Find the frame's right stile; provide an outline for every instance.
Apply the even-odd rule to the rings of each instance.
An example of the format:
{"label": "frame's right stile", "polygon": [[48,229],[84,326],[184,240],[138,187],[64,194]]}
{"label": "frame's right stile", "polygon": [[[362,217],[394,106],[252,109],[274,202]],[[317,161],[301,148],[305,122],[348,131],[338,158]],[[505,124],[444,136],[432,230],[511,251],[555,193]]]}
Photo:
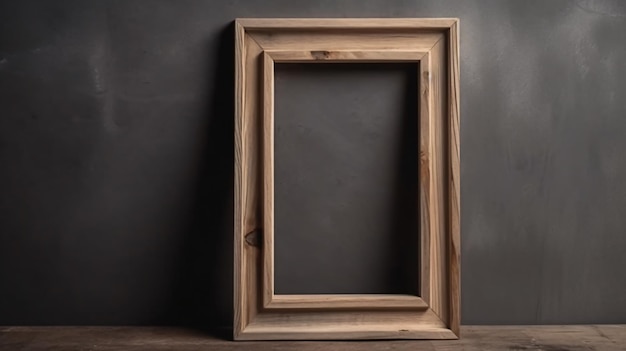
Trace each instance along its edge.
{"label": "frame's right stile", "polygon": [[461,240],[460,197],[460,85],[459,81],[460,73],[460,51],[459,22],[458,20],[450,26],[448,41],[448,69],[449,75],[448,79],[449,115],[447,119],[449,124],[448,132],[449,158],[449,221],[449,256],[450,266],[449,270],[450,292],[451,322],[450,320],[451,329],[456,335],[460,335],[460,301],[461,291],[460,268],[461,264],[460,257]]}
{"label": "frame's right stile", "polygon": [[[237,63],[236,102],[235,281],[235,308],[234,339],[300,339],[415,338],[443,339],[459,337],[460,316],[459,109],[458,88],[458,19],[243,19],[236,22]],[[274,65],[281,62],[419,62],[420,180],[420,231],[421,235],[420,296],[394,295],[275,295],[274,290],[274,202]],[[263,232],[262,245],[252,245],[246,238],[253,233]]]}

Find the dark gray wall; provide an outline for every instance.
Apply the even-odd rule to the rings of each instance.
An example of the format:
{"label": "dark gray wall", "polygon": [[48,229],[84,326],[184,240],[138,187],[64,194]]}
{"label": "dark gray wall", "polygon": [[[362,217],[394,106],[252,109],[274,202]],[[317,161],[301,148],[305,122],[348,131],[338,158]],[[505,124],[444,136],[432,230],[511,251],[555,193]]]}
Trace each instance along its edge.
{"label": "dark gray wall", "polygon": [[279,64],[275,64],[275,251],[275,288],[277,293],[393,293],[418,294],[419,269],[418,172],[419,159],[418,116],[418,64],[340,64]]}
{"label": "dark gray wall", "polygon": [[231,21],[237,17],[461,17],[463,323],[626,323],[626,156],[626,4],[622,1],[298,1],[188,1],[2,1],[0,14],[0,324],[231,324],[232,286],[233,50]]}

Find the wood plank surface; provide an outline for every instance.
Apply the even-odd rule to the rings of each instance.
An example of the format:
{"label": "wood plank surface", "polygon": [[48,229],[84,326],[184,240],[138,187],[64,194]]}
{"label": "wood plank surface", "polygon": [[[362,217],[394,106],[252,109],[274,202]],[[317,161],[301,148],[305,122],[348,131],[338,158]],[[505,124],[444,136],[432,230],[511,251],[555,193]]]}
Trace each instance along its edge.
{"label": "wood plank surface", "polygon": [[431,258],[430,253],[431,249],[430,242],[431,244],[430,220],[431,188],[430,164],[432,148],[430,144],[431,107],[433,104],[431,91],[431,73],[432,69],[431,65],[430,52],[420,60],[419,94],[420,103],[419,124],[418,130],[419,136],[419,151],[420,155],[419,166],[419,178],[420,186],[418,194],[420,203],[419,207],[420,211],[419,217],[420,229],[420,272],[419,276],[420,282],[420,296],[427,304],[431,304],[430,292],[431,272]]}
{"label": "wood plank surface", "polygon": [[429,114],[430,120],[428,124],[428,138],[429,148],[428,152],[429,188],[428,218],[430,243],[430,283],[429,292],[430,298],[429,305],[444,322],[449,325],[449,294],[448,273],[449,265],[447,253],[448,231],[446,200],[447,189],[446,176],[448,161],[446,153],[447,135],[446,123],[447,117],[445,106],[447,101],[447,71],[445,54],[445,41],[440,40],[433,47],[430,53],[430,77],[429,88],[431,102]]}
{"label": "wood plank surface", "polygon": [[236,81],[235,100],[235,187],[234,232],[234,267],[238,267],[234,270],[234,318],[235,332],[239,333],[254,317],[257,312],[256,306],[258,297],[257,282],[260,270],[261,250],[244,239],[262,229],[262,218],[259,212],[260,192],[258,191],[262,178],[260,167],[262,156],[259,151],[261,143],[261,135],[257,132],[261,129],[260,99],[258,86],[259,82],[259,69],[255,64],[256,57],[263,51],[253,40],[246,40],[243,27],[236,24],[235,77]]}
{"label": "wood plank surface", "polygon": [[373,50],[337,50],[333,51],[323,50],[314,51],[306,50],[273,50],[264,52],[268,54],[277,62],[325,62],[356,62],[360,63],[389,62],[389,61],[398,62],[416,62],[429,52],[424,51],[388,50],[383,50],[379,51]]}
{"label": "wood plank surface", "polygon": [[449,167],[448,172],[448,193],[449,199],[448,203],[449,243],[448,253],[449,271],[449,312],[451,329],[458,335],[461,318],[460,298],[461,294],[461,243],[460,184],[460,60],[459,49],[460,45],[459,38],[459,22],[457,21],[450,28],[448,47],[449,54],[448,81],[448,113],[449,117],[448,128]]}
{"label": "wood plank surface", "polygon": [[265,50],[272,51],[300,51],[304,50],[313,51],[375,51],[388,50],[421,51],[427,52],[440,40],[445,36],[441,33],[431,32],[420,33],[416,35],[415,31],[392,32],[357,32],[347,31],[325,32],[283,32],[279,34],[267,31],[247,31],[246,33]]}
{"label": "wood plank surface", "polygon": [[265,52],[263,55],[263,87],[262,91],[263,97],[262,115],[263,137],[263,219],[263,284],[262,288],[263,294],[263,305],[266,306],[270,303],[274,295],[274,60]]}
{"label": "wood plank surface", "polygon": [[305,29],[309,30],[316,29],[385,29],[447,29],[459,20],[456,18],[304,18],[293,19],[291,18],[240,18],[235,21],[250,29],[275,29],[282,30]]}
{"label": "wood plank surface", "polygon": [[255,320],[247,326],[244,332],[239,335],[237,340],[349,340],[372,339],[454,339],[458,337],[441,321],[440,317],[430,309],[424,310],[397,310],[393,309],[357,311],[343,310],[313,310],[304,312],[300,311],[287,311],[260,313],[256,316]]}
{"label": "wood plank surface", "polygon": [[[247,342],[235,342],[220,338],[199,330],[167,327],[0,327],[0,350],[55,350],[59,351],[80,350],[128,350],[132,351],[157,350],[213,350],[217,351],[236,350],[298,350],[309,351],[332,350],[399,350],[447,351],[452,350],[479,351],[524,350],[572,351],[584,350],[605,351],[626,350],[626,325],[589,325],[585,326],[462,326],[460,340],[423,341],[407,340],[354,342],[344,341],[325,342],[281,341]],[[221,331],[225,335],[229,335],[230,331]]]}
{"label": "wood plank surface", "polygon": [[346,309],[366,309],[370,310],[379,309],[386,309],[425,310],[428,306],[421,297],[409,295],[379,294],[314,294],[312,295],[274,295],[272,301],[266,308],[269,309],[333,309],[337,310]]}

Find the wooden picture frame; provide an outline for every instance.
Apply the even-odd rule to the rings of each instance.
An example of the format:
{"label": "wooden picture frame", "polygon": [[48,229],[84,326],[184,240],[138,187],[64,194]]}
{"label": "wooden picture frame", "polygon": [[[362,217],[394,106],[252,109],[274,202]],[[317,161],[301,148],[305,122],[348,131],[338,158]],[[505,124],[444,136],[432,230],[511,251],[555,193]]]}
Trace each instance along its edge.
{"label": "wooden picture frame", "polygon": [[[459,63],[458,19],[239,19],[235,21],[236,39],[235,214],[234,247],[234,340],[391,339],[454,339],[459,337],[460,302]],[[274,286],[274,65],[281,62],[414,62],[419,65],[419,108],[415,117],[419,118],[420,182],[420,229],[421,242],[420,263],[420,295],[275,295]]]}

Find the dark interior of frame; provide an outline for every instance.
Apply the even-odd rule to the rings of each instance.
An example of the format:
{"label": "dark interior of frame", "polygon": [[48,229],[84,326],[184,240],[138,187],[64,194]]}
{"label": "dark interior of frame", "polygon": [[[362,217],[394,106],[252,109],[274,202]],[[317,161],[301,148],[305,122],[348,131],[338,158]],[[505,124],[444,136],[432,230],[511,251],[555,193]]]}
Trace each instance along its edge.
{"label": "dark interior of frame", "polygon": [[277,63],[275,67],[275,294],[404,294],[419,295],[419,176],[418,64],[404,63]]}

